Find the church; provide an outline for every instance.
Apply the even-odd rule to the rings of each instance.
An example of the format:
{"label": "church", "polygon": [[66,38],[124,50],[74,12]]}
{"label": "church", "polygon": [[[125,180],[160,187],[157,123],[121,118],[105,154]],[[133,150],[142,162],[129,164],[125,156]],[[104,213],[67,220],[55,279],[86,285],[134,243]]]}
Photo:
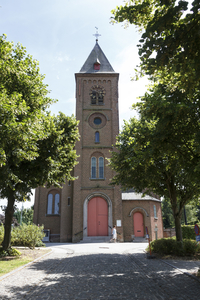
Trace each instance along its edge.
{"label": "church", "polygon": [[163,237],[163,227],[161,207],[161,202],[159,198],[148,196],[143,197],[132,190],[126,192],[122,192],[119,186],[111,186],[110,182],[115,172],[109,168],[107,159],[111,156],[119,130],[118,91],[119,73],[116,73],[98,43],[98,35],[96,35],[96,42],[94,47],[79,72],[75,74],[76,90],[76,117],[79,122],[79,127],[80,139],[76,144],[76,150],[78,157],[78,163],[74,169],[74,175],[77,179],[72,182],[69,181],[64,184],[62,189],[53,187],[48,188],[42,187],[38,187],[35,192],[34,215],[34,223],[38,225],[43,225],[46,232],[48,241],[57,242],[105,242],[110,240],[112,228],[116,224],[118,242],[144,241],[148,232],[151,241]]}

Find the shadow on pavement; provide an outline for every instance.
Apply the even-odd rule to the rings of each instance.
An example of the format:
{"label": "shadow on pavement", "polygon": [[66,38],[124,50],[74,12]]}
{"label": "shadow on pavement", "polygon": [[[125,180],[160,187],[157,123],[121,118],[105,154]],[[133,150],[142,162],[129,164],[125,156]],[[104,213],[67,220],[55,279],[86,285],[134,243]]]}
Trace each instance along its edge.
{"label": "shadow on pavement", "polygon": [[145,254],[105,254],[79,255],[69,255],[66,250],[66,257],[64,251],[61,259],[46,259],[34,263],[29,267],[30,271],[30,276],[37,276],[37,272],[43,271],[43,277],[34,284],[28,284],[22,287],[13,286],[9,292],[13,297],[6,296],[1,299],[58,299],[115,299],[139,299],[143,300],[147,299],[151,300],[156,299],[199,299],[200,286],[199,283],[158,260],[147,260]]}

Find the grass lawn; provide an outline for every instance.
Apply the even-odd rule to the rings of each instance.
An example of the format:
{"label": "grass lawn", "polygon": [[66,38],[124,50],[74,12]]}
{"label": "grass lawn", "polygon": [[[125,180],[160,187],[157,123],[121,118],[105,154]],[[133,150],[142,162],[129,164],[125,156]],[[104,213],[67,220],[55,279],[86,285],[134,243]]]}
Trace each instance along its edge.
{"label": "grass lawn", "polygon": [[1,260],[0,263],[0,276],[5,275],[5,274],[10,272],[15,269],[26,264],[32,260],[28,259],[14,258],[16,259],[8,260]]}
{"label": "grass lawn", "polygon": [[4,257],[0,259],[0,276],[2,276],[12,271],[17,268],[22,266],[38,258],[51,251],[51,249],[43,248],[34,249],[24,248],[20,249],[22,248],[14,247],[17,249],[22,253],[21,256],[17,257]]}

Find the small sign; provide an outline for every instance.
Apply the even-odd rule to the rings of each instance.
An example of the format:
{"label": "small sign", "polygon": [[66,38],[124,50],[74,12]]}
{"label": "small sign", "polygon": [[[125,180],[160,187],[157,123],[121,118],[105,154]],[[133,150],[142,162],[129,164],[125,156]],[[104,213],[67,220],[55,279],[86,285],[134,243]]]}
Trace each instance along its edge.
{"label": "small sign", "polygon": [[117,220],[116,222],[116,226],[119,227],[121,227],[121,220]]}
{"label": "small sign", "polygon": [[200,235],[197,235],[196,237],[196,241],[199,242],[200,242]]}
{"label": "small sign", "polygon": [[149,239],[149,234],[146,234],[146,239]]}
{"label": "small sign", "polygon": [[199,227],[196,223],[194,227],[194,228],[196,236],[199,236]]}

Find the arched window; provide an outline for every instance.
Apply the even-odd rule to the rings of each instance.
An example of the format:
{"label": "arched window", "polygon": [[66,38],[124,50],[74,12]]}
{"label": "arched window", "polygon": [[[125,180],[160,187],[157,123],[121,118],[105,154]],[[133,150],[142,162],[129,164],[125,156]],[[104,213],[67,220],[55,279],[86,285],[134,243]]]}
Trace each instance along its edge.
{"label": "arched window", "polygon": [[90,179],[96,179],[94,180],[102,179],[100,180],[104,179],[104,157],[99,155],[103,155],[99,153],[100,152],[95,152],[91,158],[91,175]]}
{"label": "arched window", "polygon": [[156,205],[154,205],[154,218],[158,218],[157,217]]}
{"label": "arched window", "polygon": [[47,210],[47,214],[52,214],[52,210],[53,200],[53,194],[50,193],[48,196]]}
{"label": "arched window", "polygon": [[55,194],[54,207],[54,214],[59,214],[59,203],[60,195],[59,194]]}
{"label": "arched window", "polygon": [[104,178],[104,158],[103,157],[99,157],[99,178],[102,179]]}
{"label": "arched window", "polygon": [[96,159],[97,158],[93,157],[91,159],[91,178],[95,179],[96,177]]}
{"label": "arched window", "polygon": [[59,214],[60,208],[59,210],[60,202],[60,195],[57,190],[53,190],[48,194],[47,203],[47,215],[59,215]]}
{"label": "arched window", "polygon": [[98,131],[96,132],[95,133],[95,143],[99,143],[100,141],[100,136]]}

